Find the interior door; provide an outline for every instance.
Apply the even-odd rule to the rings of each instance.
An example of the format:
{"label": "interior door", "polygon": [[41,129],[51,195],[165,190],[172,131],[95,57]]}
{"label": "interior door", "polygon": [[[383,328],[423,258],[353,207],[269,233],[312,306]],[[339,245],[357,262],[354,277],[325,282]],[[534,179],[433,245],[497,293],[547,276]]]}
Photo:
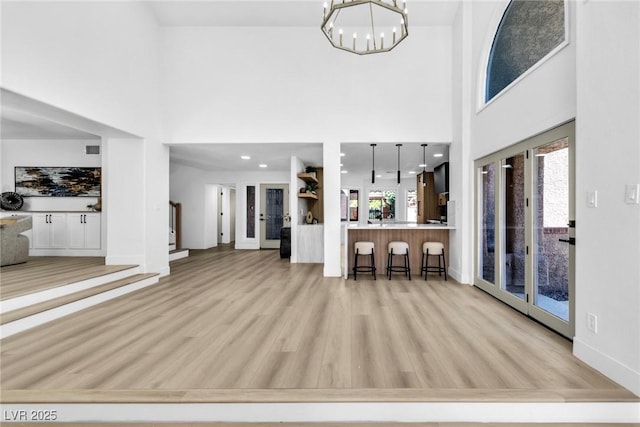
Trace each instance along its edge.
{"label": "interior door", "polygon": [[280,246],[280,231],[284,223],[284,214],[288,211],[289,201],[287,184],[261,184],[260,222],[260,247],[264,249],[278,249]]}

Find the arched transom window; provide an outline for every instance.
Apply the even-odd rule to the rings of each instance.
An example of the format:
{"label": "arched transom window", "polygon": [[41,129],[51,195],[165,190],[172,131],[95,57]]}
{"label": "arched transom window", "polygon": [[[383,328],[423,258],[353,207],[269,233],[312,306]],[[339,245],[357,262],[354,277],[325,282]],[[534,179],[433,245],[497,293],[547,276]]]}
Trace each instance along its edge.
{"label": "arched transom window", "polygon": [[485,103],[489,101],[557,47],[565,41],[565,5],[564,0],[512,0],[506,9],[495,35],[489,56],[486,77]]}

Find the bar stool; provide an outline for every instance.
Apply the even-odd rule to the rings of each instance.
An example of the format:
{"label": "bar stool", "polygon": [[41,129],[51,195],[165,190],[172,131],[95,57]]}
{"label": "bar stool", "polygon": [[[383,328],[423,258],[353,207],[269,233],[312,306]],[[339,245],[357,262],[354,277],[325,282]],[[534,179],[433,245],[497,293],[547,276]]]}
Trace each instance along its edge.
{"label": "bar stool", "polygon": [[[437,272],[439,276],[444,272],[445,280],[447,280],[446,263],[444,251],[444,244],[440,242],[424,242],[423,244],[422,253],[423,251],[421,266],[421,275],[424,271],[426,281],[427,277],[427,272]],[[429,256],[434,256],[438,257],[438,266],[428,266]]]}
{"label": "bar stool", "polygon": [[[359,242],[355,242],[354,247],[355,253],[353,270],[354,280],[357,280],[357,272],[369,272],[373,274],[374,280],[376,280],[376,272],[374,250],[374,242],[360,241]],[[370,265],[358,265],[358,256],[370,256]]]}
{"label": "bar stool", "polygon": [[[388,243],[388,248],[387,271],[388,277],[390,281],[392,272],[402,272],[411,280],[410,268],[409,259],[409,247],[408,243],[400,241],[393,241]],[[403,265],[393,265],[393,256],[403,256]]]}

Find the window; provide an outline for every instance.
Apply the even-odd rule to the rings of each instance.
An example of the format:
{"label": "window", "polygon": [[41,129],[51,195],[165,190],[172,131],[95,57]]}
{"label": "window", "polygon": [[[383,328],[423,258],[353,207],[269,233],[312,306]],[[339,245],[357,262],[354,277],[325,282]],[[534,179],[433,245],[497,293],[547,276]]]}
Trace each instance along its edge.
{"label": "window", "polygon": [[395,218],[395,210],[396,192],[393,190],[371,190],[369,193],[369,220],[376,220],[391,219]]}
{"label": "window", "polygon": [[485,102],[489,101],[555,49],[566,40],[565,29],[565,7],[564,0],[542,0],[538,1],[520,0],[512,0],[506,9],[496,32],[488,59],[486,78]]}
{"label": "window", "polygon": [[407,195],[407,222],[417,222],[417,190],[408,190]]}

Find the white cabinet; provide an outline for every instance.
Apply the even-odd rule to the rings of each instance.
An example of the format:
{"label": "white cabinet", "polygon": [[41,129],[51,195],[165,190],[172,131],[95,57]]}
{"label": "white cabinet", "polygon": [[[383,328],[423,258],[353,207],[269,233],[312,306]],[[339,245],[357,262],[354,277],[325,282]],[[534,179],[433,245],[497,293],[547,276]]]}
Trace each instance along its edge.
{"label": "white cabinet", "polygon": [[51,249],[66,248],[66,213],[33,213],[33,240],[32,247],[35,249]]}
{"label": "white cabinet", "polygon": [[67,213],[67,247],[71,249],[100,249],[101,245],[101,237],[100,214],[92,213]]}

